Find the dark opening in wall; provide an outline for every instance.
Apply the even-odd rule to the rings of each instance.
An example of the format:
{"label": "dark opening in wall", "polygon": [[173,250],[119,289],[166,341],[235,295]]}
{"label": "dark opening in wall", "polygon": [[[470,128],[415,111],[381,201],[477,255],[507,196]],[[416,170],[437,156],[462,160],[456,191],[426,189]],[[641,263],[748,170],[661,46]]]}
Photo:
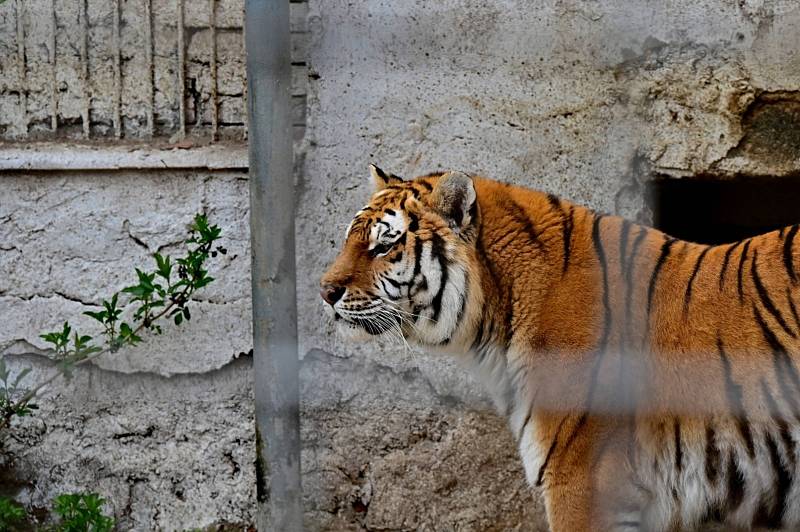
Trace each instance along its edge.
{"label": "dark opening in wall", "polygon": [[652,209],[654,226],[672,236],[699,243],[716,244],[736,241],[800,222],[800,176],[784,177],[721,179],[709,176],[679,179],[669,178],[655,179],[648,184],[648,201]]}

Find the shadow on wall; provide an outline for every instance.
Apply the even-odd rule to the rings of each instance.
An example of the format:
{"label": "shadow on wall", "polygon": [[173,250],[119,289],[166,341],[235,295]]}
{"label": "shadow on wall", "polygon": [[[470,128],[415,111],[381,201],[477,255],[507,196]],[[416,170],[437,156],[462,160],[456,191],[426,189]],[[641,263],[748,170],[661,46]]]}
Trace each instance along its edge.
{"label": "shadow on wall", "polygon": [[705,244],[721,244],[740,240],[800,222],[800,173],[792,169],[800,158],[800,92],[796,91],[764,92],[756,98],[741,117],[742,139],[728,154],[726,159],[740,158],[759,168],[758,173],[729,176],[712,172],[682,179],[658,176],[647,183],[647,200],[653,213],[653,225],[675,237]]}

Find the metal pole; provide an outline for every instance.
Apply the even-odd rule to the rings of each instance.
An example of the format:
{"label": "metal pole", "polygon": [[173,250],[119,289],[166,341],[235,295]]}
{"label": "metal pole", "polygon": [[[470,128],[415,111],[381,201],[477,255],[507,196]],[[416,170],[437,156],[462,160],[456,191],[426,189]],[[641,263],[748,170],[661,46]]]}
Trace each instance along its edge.
{"label": "metal pole", "polygon": [[302,504],[300,474],[299,406],[294,218],[295,214],[292,141],[290,111],[290,89],[291,79],[288,0],[247,0],[245,22],[246,38],[249,118],[250,218],[252,257],[252,283],[257,452],[256,464],[258,509],[257,530],[296,532],[302,531]]}

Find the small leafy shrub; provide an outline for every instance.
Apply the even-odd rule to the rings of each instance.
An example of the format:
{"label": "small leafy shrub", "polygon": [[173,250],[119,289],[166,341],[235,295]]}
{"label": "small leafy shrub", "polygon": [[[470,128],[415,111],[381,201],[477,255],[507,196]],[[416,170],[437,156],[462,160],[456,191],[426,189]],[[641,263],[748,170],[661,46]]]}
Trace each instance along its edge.
{"label": "small leafy shrub", "polygon": [[26,513],[23,507],[6,497],[0,497],[0,532],[8,532],[14,530],[17,525],[21,523],[26,516]]}
{"label": "small leafy shrub", "polygon": [[111,532],[115,524],[114,519],[103,514],[102,507],[106,501],[96,493],[60,494],[54,501],[54,511],[60,517],[60,521],[55,530],[59,532]]}
{"label": "small leafy shrub", "polygon": [[137,284],[126,287],[102,302],[101,310],[84,312],[103,326],[104,344],[95,343],[92,336],[81,334],[66,321],[60,330],[45,333],[40,336],[53,347],[58,370],[47,379],[25,390],[20,386],[30,371],[27,367],[12,378],[3,359],[0,357],[0,431],[7,427],[13,418],[29,415],[37,408],[33,401],[43,388],[59,377],[70,377],[74,367],[88,362],[106,353],[114,353],[124,346],[134,346],[141,342],[143,333],[162,334],[160,319],[165,318],[172,319],[176,326],[192,318],[188,305],[195,292],[214,281],[205,268],[206,259],[228,252],[223,246],[214,246],[221,234],[220,227],[210,224],[204,214],[197,214],[189,228],[189,236],[185,242],[187,249],[185,256],[174,259],[154,253],[155,269],[147,272],[136,267]]}

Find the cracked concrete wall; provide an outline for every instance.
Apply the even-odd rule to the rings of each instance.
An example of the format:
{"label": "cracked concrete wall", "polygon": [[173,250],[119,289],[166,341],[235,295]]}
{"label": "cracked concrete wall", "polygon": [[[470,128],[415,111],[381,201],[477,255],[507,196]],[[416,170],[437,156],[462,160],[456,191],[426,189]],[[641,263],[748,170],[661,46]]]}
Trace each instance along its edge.
{"label": "cracked concrete wall", "polygon": [[107,498],[122,530],[184,529],[226,524],[242,530],[252,524],[255,507],[254,443],[251,347],[250,267],[247,175],[240,171],[100,171],[76,173],[13,173],[0,176],[0,316],[0,353],[15,372],[26,366],[33,367],[31,382],[38,382],[54,370],[46,344],[38,336],[68,320],[82,332],[98,336],[98,328],[81,312],[94,309],[101,300],[135,280],[134,267],[151,266],[153,251],[180,256],[187,225],[195,213],[203,211],[224,230],[223,243],[229,253],[212,258],[209,268],[217,281],[198,293],[191,321],[178,327],[168,322],[161,337],[147,336],[143,345],[101,357],[92,368],[79,368],[70,382],[58,381],[39,402],[41,409],[33,417],[23,419],[3,441],[0,456],[0,493],[14,496],[42,517],[56,493],[93,489]]}
{"label": "cracked concrete wall", "polygon": [[347,345],[334,337],[332,327],[324,322],[315,282],[338,250],[345,226],[371,193],[367,167],[370,161],[404,177],[448,167],[535,187],[594,208],[647,222],[652,219],[645,196],[646,183],[657,177],[730,179],[740,175],[787,176],[800,172],[800,144],[797,137],[800,90],[800,4],[792,0],[674,0],[670,1],[590,0],[395,2],[389,0],[333,1],[310,1],[309,97],[306,162],[298,220],[298,277],[299,309],[304,378],[304,475],[308,528],[331,530],[427,530],[544,529],[541,503],[523,484],[521,467],[504,422],[491,413],[481,387],[452,361],[395,346]]}

